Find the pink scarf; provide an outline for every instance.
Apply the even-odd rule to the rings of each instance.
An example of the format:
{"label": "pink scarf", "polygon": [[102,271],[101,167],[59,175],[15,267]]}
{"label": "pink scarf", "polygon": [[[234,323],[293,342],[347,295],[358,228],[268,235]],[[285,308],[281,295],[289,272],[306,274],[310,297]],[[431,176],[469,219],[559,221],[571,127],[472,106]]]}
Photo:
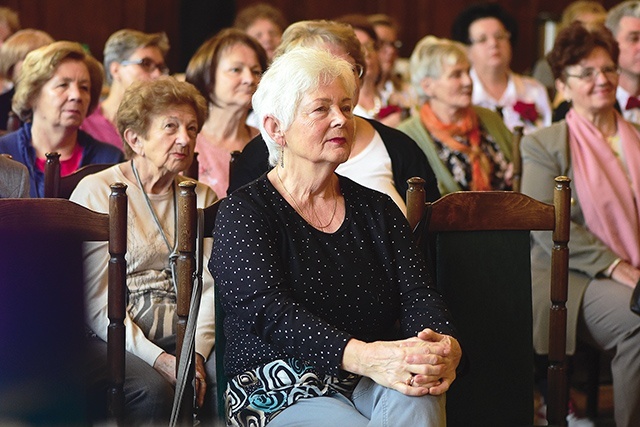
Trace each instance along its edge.
{"label": "pink scarf", "polygon": [[628,166],[630,177],[626,172],[623,165],[609,146],[601,133],[594,125],[571,109],[565,118],[569,129],[569,141],[577,194],[580,200],[586,223],[589,230],[619,256],[636,267],[640,267],[640,217],[637,205],[640,201],[640,133],[616,111],[617,127],[623,154]]}

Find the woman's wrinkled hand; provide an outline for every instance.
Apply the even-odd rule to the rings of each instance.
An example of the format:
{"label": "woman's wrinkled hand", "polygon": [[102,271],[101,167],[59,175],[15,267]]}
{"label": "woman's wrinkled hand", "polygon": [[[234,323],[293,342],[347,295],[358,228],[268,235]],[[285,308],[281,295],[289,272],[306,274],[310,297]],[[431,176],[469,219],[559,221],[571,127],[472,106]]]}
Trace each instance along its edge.
{"label": "woman's wrinkled hand", "polygon": [[430,352],[437,348],[437,353],[442,356],[437,359],[440,367],[440,376],[437,381],[434,381],[433,375],[423,375],[417,371],[413,381],[414,385],[418,385],[429,389],[429,394],[438,395],[445,393],[456,378],[456,369],[460,362],[462,354],[461,347],[456,339],[448,335],[444,335],[427,328],[418,333],[417,338],[412,338],[408,340],[408,345],[427,348],[429,352],[421,353],[415,353],[408,355],[406,361],[411,364],[430,364],[434,360],[428,356]]}
{"label": "woman's wrinkled hand", "polygon": [[428,329],[419,333],[417,337],[396,341],[377,341],[369,344],[352,338],[348,343],[343,356],[343,369],[353,373],[369,377],[378,384],[397,390],[407,395],[418,396],[429,394],[441,394],[447,389],[455,377],[455,368],[459,361],[461,352],[456,340],[450,337],[438,334]]}
{"label": "woman's wrinkled hand", "polygon": [[204,403],[205,394],[207,389],[206,374],[204,365],[205,363],[204,357],[198,353],[196,353],[195,378],[196,400],[198,407],[202,407]]}

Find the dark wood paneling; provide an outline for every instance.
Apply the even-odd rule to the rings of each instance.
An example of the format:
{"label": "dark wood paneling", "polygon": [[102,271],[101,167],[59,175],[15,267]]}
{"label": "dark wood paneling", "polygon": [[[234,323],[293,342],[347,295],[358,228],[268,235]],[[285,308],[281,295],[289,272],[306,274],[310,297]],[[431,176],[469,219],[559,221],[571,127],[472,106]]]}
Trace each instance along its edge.
{"label": "dark wood paneling", "polygon": [[[450,37],[451,24],[458,13],[469,5],[478,2],[465,0],[271,0],[266,2],[271,4],[283,11],[290,22],[305,19],[329,19],[345,13],[385,13],[397,19],[402,27],[401,37],[404,44],[400,54],[405,57],[409,57],[414,46],[423,36],[432,35],[440,37]],[[564,9],[572,0],[501,0],[496,2],[500,4],[515,17],[519,24],[519,39],[513,50],[513,70],[520,72],[527,72],[538,57],[538,28],[537,17],[542,13],[549,13],[559,16]],[[255,2],[255,0],[236,0],[238,10]],[[608,8],[619,2],[615,0],[604,0],[603,5]]]}
{"label": "dark wood paneling", "polygon": [[[101,60],[104,43],[110,34],[121,28],[132,28],[148,32],[166,31],[172,46],[167,62],[173,71],[182,71],[192,53],[202,41],[223,27],[232,24],[234,11],[251,4],[257,0],[2,0],[2,4],[13,8],[19,11],[23,27],[35,27],[49,32],[54,38],[76,40],[87,44],[95,56]],[[281,9],[290,22],[306,19],[330,19],[346,13],[387,13],[401,22],[403,46],[401,53],[405,57],[409,56],[415,43],[424,36],[430,34],[440,37],[449,37],[451,24],[456,15],[473,1],[464,0],[271,0],[267,2]],[[526,72],[538,57],[538,27],[537,18],[542,12],[558,16],[571,1],[537,0],[499,0],[501,4],[518,19],[520,37],[514,48],[513,69],[519,72]],[[619,3],[615,0],[603,0],[606,8]]]}

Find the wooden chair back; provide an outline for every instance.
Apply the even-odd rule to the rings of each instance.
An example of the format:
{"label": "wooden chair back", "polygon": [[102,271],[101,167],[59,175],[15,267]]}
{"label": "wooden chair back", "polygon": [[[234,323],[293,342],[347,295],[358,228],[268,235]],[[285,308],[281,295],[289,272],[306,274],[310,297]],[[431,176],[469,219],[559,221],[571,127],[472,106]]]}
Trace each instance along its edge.
{"label": "wooden chair back", "polygon": [[554,425],[565,425],[568,393],[565,354],[566,330],[566,306],[568,279],[568,249],[570,213],[570,180],[564,176],[555,179],[554,205],[545,204],[517,192],[463,192],[451,193],[432,203],[424,203],[423,179],[410,178],[407,194],[408,218],[420,245],[434,262],[436,282],[452,313],[468,363],[468,372],[457,379],[447,394],[448,426],[531,425],[533,418],[533,363],[530,250],[530,230],[549,230],[553,232],[554,247],[552,257],[550,332],[549,376],[547,420]]}
{"label": "wooden chair back", "polygon": [[60,177],[60,154],[56,152],[46,153],[45,172],[44,170],[45,178],[44,198],[60,198],[69,199],[73,191],[82,178],[88,175],[99,172],[114,165],[110,164],[92,164],[84,166],[80,168],[71,174],[64,177]]}
{"label": "wooden chair back", "polygon": [[[126,185],[119,183],[111,184],[108,214],[97,213],[70,201],[62,199],[0,199],[0,235],[4,236],[4,245],[8,235],[34,237],[31,245],[49,244],[42,252],[48,251],[49,257],[69,266],[77,264],[82,268],[82,254],[80,244],[84,241],[107,241],[110,259],[108,269],[108,359],[109,375],[108,404],[109,414],[121,424],[124,411],[125,328],[124,323],[126,303],[126,264],[125,257],[127,238],[127,206]],[[43,312],[32,313],[44,323],[53,322],[61,313],[73,307],[68,300],[64,307],[50,306],[54,313],[51,319]],[[49,276],[43,279],[39,292],[45,292],[45,287],[55,289],[57,284],[63,288],[68,283],[59,283],[52,271]],[[66,347],[73,344],[58,341],[57,345],[63,347],[68,358],[78,348]],[[15,283],[2,283],[2,287],[25,286],[18,276]],[[32,270],[41,270],[45,265],[39,265],[37,260],[33,258]],[[37,400],[39,390],[31,388],[32,398]],[[82,307],[82,277],[80,273],[80,307]],[[72,244],[77,245],[78,251],[65,251]],[[84,338],[84,318],[78,324]],[[51,348],[47,348],[47,358],[55,351]],[[79,366],[75,366],[75,376],[78,376]],[[46,363],[49,370],[57,367]],[[35,331],[22,331],[25,335]],[[61,408],[51,408],[59,412]],[[55,298],[49,304],[55,304]],[[59,288],[57,292],[65,292]]]}
{"label": "wooden chair back", "polygon": [[[181,358],[190,357],[194,363],[195,351],[188,354],[180,354],[185,335],[193,291],[193,283],[197,273],[197,247],[202,248],[202,244],[197,237],[206,238],[213,237],[213,230],[215,223],[215,218],[220,204],[220,200],[203,209],[197,208],[197,202],[195,190],[197,184],[192,181],[185,181],[179,184],[178,209],[178,238],[177,281],[178,288],[177,299],[177,341],[176,366],[179,366]],[[182,423],[189,423],[192,416],[195,390],[192,386],[188,386],[183,393],[179,418]],[[219,304],[216,297],[216,342],[215,346],[216,368],[222,370],[222,361],[218,362],[218,347],[224,348],[224,338],[221,322],[225,313],[217,311]],[[191,384],[195,374],[195,364],[192,363],[187,375],[187,384]],[[198,216],[202,216],[202,232],[198,233],[199,221]],[[217,384],[218,390],[221,384]]]}

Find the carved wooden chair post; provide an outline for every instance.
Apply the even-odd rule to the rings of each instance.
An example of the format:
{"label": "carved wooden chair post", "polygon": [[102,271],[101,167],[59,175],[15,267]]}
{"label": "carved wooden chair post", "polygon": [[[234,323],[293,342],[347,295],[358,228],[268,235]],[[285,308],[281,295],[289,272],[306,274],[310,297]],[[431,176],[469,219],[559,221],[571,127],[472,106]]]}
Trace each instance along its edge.
{"label": "carved wooden chair post", "polygon": [[568,296],[568,276],[569,254],[568,243],[570,236],[570,209],[571,191],[569,187],[570,180],[565,177],[557,177],[555,181],[554,195],[555,217],[555,227],[553,231],[553,239],[551,281],[551,302],[549,330],[549,351],[547,419],[551,425],[566,425],[568,394],[568,378],[566,356],[567,315],[566,303]]}
{"label": "carved wooden chair post", "polygon": [[193,383],[195,372],[195,352],[193,348],[186,349],[186,354],[182,352],[182,344],[185,340],[191,304],[196,267],[196,245],[197,223],[196,195],[195,191],[196,183],[192,181],[187,181],[179,183],[178,209],[178,228],[177,245],[178,255],[176,269],[178,287],[177,292],[177,308],[176,365],[176,375],[177,375],[182,358],[190,358],[190,366],[186,374],[186,385],[182,395],[178,424],[183,425],[189,425],[193,423],[194,398],[195,394]]}
{"label": "carved wooden chair post", "polygon": [[56,152],[46,152],[45,172],[44,197],[49,198],[58,197],[60,182],[60,154]]}
{"label": "carved wooden chair post", "polygon": [[110,415],[116,419],[119,425],[123,424],[124,410],[124,393],[123,389],[125,373],[125,327],[124,323],[127,297],[126,276],[126,264],[125,255],[127,247],[127,213],[128,209],[126,191],[127,185],[120,183],[111,184],[111,194],[109,198],[109,251],[110,257],[108,269],[108,314],[109,322],[107,340],[109,375],[111,382],[108,394],[108,407]]}
{"label": "carved wooden chair post", "polygon": [[90,174],[96,173],[113,165],[109,164],[91,164],[83,166],[71,174],[61,178],[60,165],[60,154],[56,152],[46,153],[46,158],[44,174],[45,175],[44,198],[60,198],[69,199],[73,191],[81,179]]}

